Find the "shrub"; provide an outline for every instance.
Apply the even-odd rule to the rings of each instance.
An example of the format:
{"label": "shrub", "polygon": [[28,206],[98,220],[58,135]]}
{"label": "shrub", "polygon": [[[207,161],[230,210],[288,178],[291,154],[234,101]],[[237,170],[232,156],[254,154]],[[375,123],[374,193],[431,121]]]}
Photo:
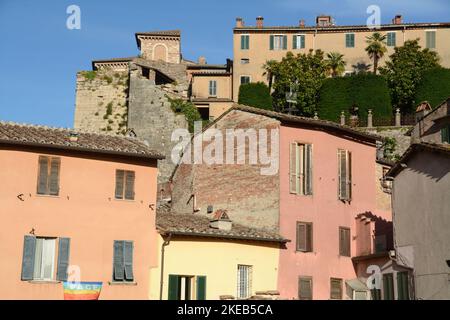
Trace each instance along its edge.
{"label": "shrub", "polygon": [[97,72],[95,71],[82,71],[81,73],[84,77],[85,78],[89,80],[93,80],[97,76]]}
{"label": "shrub", "polygon": [[269,110],[273,110],[272,103],[272,98],[270,94],[269,87],[261,81],[256,83],[252,83],[242,84],[239,89],[238,103],[250,106]]}
{"label": "shrub", "polygon": [[338,121],[342,110],[348,113],[349,108],[355,104],[359,107],[359,113],[360,117],[366,117],[370,108],[375,118],[384,118],[392,116],[392,110],[389,92],[385,79],[380,76],[369,73],[367,74],[360,74],[348,77],[331,78],[325,79],[319,93],[318,114],[320,118],[333,121]]}
{"label": "shrub", "polygon": [[202,121],[201,115],[200,114],[195,105],[190,102],[186,101],[182,99],[173,99],[167,96],[168,99],[171,105],[172,110],[176,113],[183,113],[188,123],[188,128],[190,132],[194,132],[194,122],[197,121]]}
{"label": "shrub", "polygon": [[424,73],[421,81],[418,86],[415,98],[414,100],[416,105],[423,101],[428,101],[433,108],[439,105],[443,101],[449,97],[450,97],[450,69],[442,68],[437,68],[428,70]]}

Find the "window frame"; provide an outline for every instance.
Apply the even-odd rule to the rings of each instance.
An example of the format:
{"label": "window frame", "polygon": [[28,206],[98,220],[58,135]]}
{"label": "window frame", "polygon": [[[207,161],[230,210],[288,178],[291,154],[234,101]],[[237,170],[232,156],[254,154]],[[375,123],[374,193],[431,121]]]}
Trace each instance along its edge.
{"label": "window frame", "polygon": [[[352,154],[351,150],[338,148],[337,154],[338,156],[338,199],[345,202],[346,201],[350,202],[352,199]],[[343,177],[341,164],[343,152],[345,153],[345,171],[346,169],[345,178],[345,196],[343,193],[341,188],[343,183],[342,179]]]}
{"label": "window frame", "polygon": [[[432,49],[436,49],[436,35],[437,31],[436,29],[433,29],[429,30],[425,30],[425,48]],[[433,34],[433,37],[431,38],[429,38],[430,33],[431,34]],[[431,46],[431,39],[433,42],[433,46]]]}
{"label": "window frame", "polygon": [[[295,36],[295,40],[296,38],[295,42],[293,41],[292,48],[293,46],[293,50],[298,50],[305,49],[306,47],[306,34],[294,34],[293,36],[293,40],[294,38]],[[299,38],[304,40],[300,40],[300,44],[299,42]],[[295,44],[295,47],[294,45]]]}
{"label": "window frame", "polygon": [[[355,33],[345,33],[345,48],[355,48]],[[351,43],[352,41],[352,45],[350,47],[349,45],[349,41],[348,36],[352,36]]]}
{"label": "window frame", "polygon": [[[58,245],[55,237],[42,237],[38,236],[36,239],[35,253],[34,257],[33,280],[31,281],[55,281],[56,277],[55,273],[57,262],[57,255]],[[47,260],[44,261],[44,243],[52,241],[52,254],[49,259],[51,263],[51,277],[49,278],[42,276],[45,272],[44,268],[44,264]],[[40,277],[36,277],[37,270],[36,267],[40,259]],[[40,255],[38,259],[38,244],[40,239],[42,244]]]}
{"label": "window frame", "polygon": [[[332,278],[334,277],[330,278],[330,299],[333,300],[342,300],[343,298],[343,279],[341,278]],[[339,283],[339,296],[338,298],[333,296],[333,282],[335,283]]]}
{"label": "window frame", "polygon": [[[313,144],[305,142],[297,141],[290,142],[289,159],[289,191],[291,194],[305,196],[313,196],[313,162],[314,164],[313,155]],[[292,163],[293,144],[295,147],[295,164]],[[309,168],[307,164],[308,158],[308,149],[309,151]],[[295,178],[295,183],[291,180]],[[293,168],[295,165],[295,169]]]}
{"label": "window frame", "polygon": [[[280,51],[287,50],[287,42],[288,42],[286,34],[271,34],[269,37],[269,49],[273,51]],[[280,43],[281,45],[281,47],[279,48],[275,46],[275,40],[276,38],[280,38],[282,39]]]}
{"label": "window frame", "polygon": [[[250,35],[248,34],[241,34],[240,37],[241,44],[240,46],[241,50],[249,50],[249,43]],[[245,39],[247,40],[242,40]]]}
{"label": "window frame", "polygon": [[[344,257],[351,257],[351,228],[342,226],[339,226],[339,256]],[[341,236],[342,232],[348,232],[348,243],[345,244],[345,247],[344,245],[341,241]]]}
{"label": "window frame", "polygon": [[[61,166],[61,157],[57,157],[48,155],[39,155],[38,160],[37,180],[36,191],[37,196],[48,196],[59,197],[60,186]],[[42,159],[46,161],[47,170],[46,177],[46,184],[44,192],[40,192],[41,174],[42,166],[41,168],[41,163]],[[57,165],[56,191],[52,190],[52,167],[53,163]]]}
{"label": "window frame", "polygon": [[[136,278],[134,272],[134,265],[135,267],[134,258],[134,254],[135,240],[113,240],[113,261],[112,268],[112,283],[135,283]],[[122,243],[122,262],[121,260],[122,265],[123,279],[116,278],[116,244]],[[125,243],[131,244],[131,270],[130,270],[132,274],[131,279],[127,279],[127,275],[126,264],[127,264],[126,257],[126,250]]]}
{"label": "window frame", "polygon": [[217,80],[209,80],[208,87],[209,98],[210,97],[217,97]]}
{"label": "window frame", "polygon": [[[311,276],[299,276],[298,279],[298,299],[301,300],[312,300],[313,298],[313,277]],[[302,297],[301,294],[301,281],[307,281],[309,282],[310,290],[310,297]]]}
{"label": "window frame", "polygon": [[[237,299],[246,299],[252,296],[252,280],[253,266],[251,265],[238,264],[237,267],[237,296],[236,294]],[[246,280],[244,291],[245,296],[242,295],[242,287],[241,270],[240,268],[244,269],[246,273],[246,277],[244,281]]]}
{"label": "window frame", "polygon": [[[134,201],[136,193],[135,189],[136,181],[136,172],[133,170],[120,169],[116,169],[115,172],[116,172],[115,179],[115,187],[114,198],[115,200],[119,200]],[[122,188],[122,192],[121,197],[117,197],[117,185],[118,181],[117,180],[117,176],[118,172],[123,172]],[[132,198],[127,198],[127,188],[128,174],[131,174],[132,172],[133,177],[132,194]]]}
{"label": "window frame", "polygon": [[[313,222],[311,222],[297,221],[296,226],[296,252],[305,252],[303,253],[313,252],[313,242],[314,244],[313,237]],[[299,227],[302,225],[306,226],[305,227],[305,248],[301,248],[299,244]]]}
{"label": "window frame", "polygon": [[[241,75],[240,78],[240,85],[244,84],[251,83],[251,76],[249,75]],[[242,78],[248,78],[248,82],[243,83],[242,80]]]}
{"label": "window frame", "polygon": [[[397,32],[395,31],[390,31],[386,33],[386,46],[389,47],[396,47],[396,43],[397,35],[396,37]],[[392,40],[392,36],[393,34],[393,38]],[[392,42],[393,40],[393,44]]]}

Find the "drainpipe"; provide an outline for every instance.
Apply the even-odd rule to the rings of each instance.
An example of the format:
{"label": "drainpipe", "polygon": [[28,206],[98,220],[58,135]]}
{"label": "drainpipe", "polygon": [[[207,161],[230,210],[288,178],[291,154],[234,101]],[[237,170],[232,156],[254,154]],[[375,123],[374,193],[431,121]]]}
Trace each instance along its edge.
{"label": "drainpipe", "polygon": [[171,237],[172,235],[173,234],[169,233],[167,238],[164,241],[161,247],[161,265],[160,284],[160,298],[158,299],[162,300],[163,291],[164,279],[164,269],[165,251],[165,247],[169,245],[170,243]]}

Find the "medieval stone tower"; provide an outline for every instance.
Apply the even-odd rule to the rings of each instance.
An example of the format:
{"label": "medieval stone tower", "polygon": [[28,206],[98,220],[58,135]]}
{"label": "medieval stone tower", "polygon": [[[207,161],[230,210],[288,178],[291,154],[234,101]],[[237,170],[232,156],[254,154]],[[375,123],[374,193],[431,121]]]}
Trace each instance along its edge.
{"label": "medieval stone tower", "polygon": [[170,63],[178,64],[181,62],[180,39],[180,30],[166,30],[168,31],[148,32],[140,32],[135,34],[137,45],[141,53],[141,57],[147,60],[159,60]]}

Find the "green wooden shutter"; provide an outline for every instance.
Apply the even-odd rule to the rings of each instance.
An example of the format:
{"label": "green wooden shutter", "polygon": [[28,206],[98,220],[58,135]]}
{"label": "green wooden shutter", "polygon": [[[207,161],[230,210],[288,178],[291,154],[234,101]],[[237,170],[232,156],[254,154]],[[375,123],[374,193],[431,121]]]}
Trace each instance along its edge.
{"label": "green wooden shutter", "polygon": [[125,199],[132,200],[134,199],[134,192],[135,176],[135,172],[133,171],[126,171],[126,175],[125,192]]}
{"label": "green wooden shutter", "polygon": [[70,238],[60,238],[59,241],[58,252],[57,273],[57,280],[62,281],[67,281],[68,275],[67,271],[68,269],[69,264],[70,246]]}
{"label": "green wooden shutter", "polygon": [[305,35],[301,35],[300,38],[301,41],[300,48],[303,48],[301,49],[305,48]]}
{"label": "green wooden shutter", "polygon": [[58,195],[59,193],[59,185],[60,165],[60,158],[51,158],[50,176],[49,187],[49,194],[52,195]]}
{"label": "green wooden shutter", "polygon": [[450,143],[450,126],[447,126],[441,129],[441,139],[442,143],[446,143],[444,142]]}
{"label": "green wooden shutter", "polygon": [[128,281],[132,281],[134,280],[133,269],[133,242],[131,241],[124,241],[124,259],[125,279]]}
{"label": "green wooden shutter", "polygon": [[33,280],[34,264],[35,258],[36,236],[26,235],[24,237],[24,243],[22,263],[21,280]]}
{"label": "green wooden shutter", "polygon": [[243,35],[241,35],[241,50],[245,49],[245,36]]}
{"label": "green wooden shutter", "polygon": [[115,194],[115,198],[118,199],[123,199],[124,181],[124,170],[116,170],[116,175]]}
{"label": "green wooden shutter", "polygon": [[113,269],[113,280],[116,281],[123,281],[124,279],[124,241],[119,241],[115,240],[114,243],[114,248]]}
{"label": "green wooden shutter", "polygon": [[37,193],[40,194],[47,194],[48,178],[48,157],[43,156],[39,156],[39,165],[38,178]]}
{"label": "green wooden shutter", "polygon": [[206,276],[197,276],[196,281],[196,289],[197,293],[196,298],[198,300],[206,300]]}
{"label": "green wooden shutter", "polygon": [[283,49],[286,50],[287,48],[287,37],[285,34],[283,37]]}
{"label": "green wooden shutter", "polygon": [[180,277],[176,275],[169,275],[168,292],[168,300],[179,300],[179,279]]}
{"label": "green wooden shutter", "polygon": [[397,272],[397,299],[400,300],[409,300],[409,293],[408,276],[408,272]]}
{"label": "green wooden shutter", "polygon": [[297,35],[293,35],[293,47],[292,45],[293,49],[298,49],[297,46]]}
{"label": "green wooden shutter", "polygon": [[250,38],[248,34],[246,37],[245,35],[246,45],[246,49],[249,49],[249,38]]}
{"label": "green wooden shutter", "polygon": [[270,35],[270,50],[274,50],[274,36],[272,35]]}
{"label": "green wooden shutter", "polygon": [[393,282],[393,273],[383,274],[383,300],[392,300],[394,299]]}

